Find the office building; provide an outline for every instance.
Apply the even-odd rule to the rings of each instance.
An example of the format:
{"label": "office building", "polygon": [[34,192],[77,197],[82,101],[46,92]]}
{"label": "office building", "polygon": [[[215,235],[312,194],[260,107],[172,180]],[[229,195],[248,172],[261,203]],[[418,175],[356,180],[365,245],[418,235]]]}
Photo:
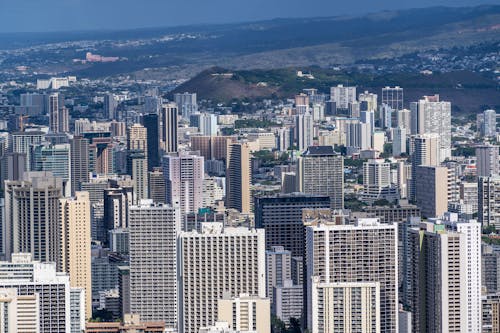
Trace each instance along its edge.
{"label": "office building", "polygon": [[391,128],[393,127],[392,124],[393,113],[395,112],[389,105],[385,104],[381,104],[378,109],[379,111],[379,122],[380,126],[382,129]]}
{"label": "office building", "polygon": [[129,255],[130,239],[130,234],[129,229],[125,228],[118,228],[108,231],[109,239],[109,248],[112,252],[117,253],[123,255]]}
{"label": "office building", "polygon": [[491,245],[483,244],[481,254],[481,267],[482,271],[481,278],[481,286],[486,289],[486,292],[492,294],[500,292],[500,251],[492,246]]}
{"label": "office building", "polygon": [[396,225],[381,225],[377,219],[359,219],[357,225],[319,225],[306,227],[307,297],[307,327],[312,333],[330,331],[337,329],[360,332],[397,332],[398,302],[398,277],[397,266],[398,250]]}
{"label": "office building", "polygon": [[21,180],[23,175],[26,170],[26,155],[21,153],[5,153],[0,159],[0,186],[3,191],[5,189],[5,180]]}
{"label": "office building", "polygon": [[63,184],[63,195],[70,196],[72,191],[71,186],[71,165],[70,144],[59,144],[53,145],[47,142],[31,146],[31,166],[30,171],[40,171],[51,172],[53,176],[61,179]]}
{"label": "office building", "polygon": [[407,152],[406,147],[406,143],[407,135],[408,133],[406,128],[396,127],[398,128],[393,129],[393,135],[392,152],[392,156],[394,157],[398,157],[402,154],[406,154]]}
{"label": "office building", "polygon": [[484,227],[489,226],[493,226],[498,230],[500,227],[500,176],[496,175],[491,177],[479,177],[478,184],[478,220],[482,225]]}
{"label": "office building", "polygon": [[250,149],[248,143],[228,143],[226,165],[226,207],[235,209],[242,213],[250,213],[252,209],[251,206],[251,176]]}
{"label": "office building", "polygon": [[499,146],[491,145],[482,146],[476,147],[476,169],[478,177],[487,177],[500,174]]}
{"label": "office building", "polygon": [[298,193],[293,194],[281,195],[274,197],[257,197],[255,200],[255,223],[256,227],[265,229],[266,237],[266,249],[271,250],[276,246],[281,246],[286,250],[291,252],[292,256],[302,256],[304,249],[304,225],[302,219],[302,211],[306,208],[312,209],[321,208],[325,209],[330,207],[330,200],[329,196],[309,195]]}
{"label": "office building", "polygon": [[186,92],[184,93],[178,93],[174,94],[174,101],[180,109],[180,113],[184,119],[185,119],[189,120],[190,116],[190,115],[194,114],[198,111],[197,98],[197,94],[195,93],[190,93]]}
{"label": "office building", "polygon": [[331,208],[336,209],[342,209],[344,204],[343,189],[344,178],[343,175],[343,157],[335,152],[331,146],[311,146],[303,153],[298,162],[299,166],[299,191],[308,194],[329,196],[331,201]]}
{"label": "office building", "polygon": [[21,181],[6,181],[5,198],[5,226],[3,230],[6,260],[11,260],[11,254],[20,252],[30,253],[35,260],[47,262],[59,262],[59,224],[59,200],[62,196],[62,180],[54,177],[50,172],[26,172]]}
{"label": "office building", "polygon": [[142,150],[129,150],[127,156],[127,172],[133,180],[134,197],[135,203],[142,199],[146,199],[149,198],[148,175],[148,167],[147,154]]}
{"label": "office building", "polygon": [[82,183],[86,183],[89,182],[89,141],[81,136],[75,136],[70,141],[70,153],[71,186],[71,196],[77,191],[82,191]]}
{"label": "office building", "polygon": [[126,266],[129,264],[127,257],[110,251],[109,249],[98,248],[92,250],[92,261],[91,265],[92,271],[92,298],[98,305],[100,293],[108,290],[120,288],[120,282],[119,267]]}
{"label": "office building", "polygon": [[181,217],[179,207],[163,204],[156,204],[149,200],[143,200],[137,206],[130,206],[130,309],[132,313],[138,314],[144,319],[151,321],[164,321],[167,327],[173,328],[177,326],[177,263],[177,246],[176,240],[177,234],[180,230],[180,221]]}
{"label": "office building", "polygon": [[416,184],[416,205],[421,208],[422,216],[429,218],[432,217],[440,217],[448,210],[448,170],[446,167],[428,166],[417,166],[414,177],[417,179]]}
{"label": "office building", "polygon": [[149,196],[154,202],[161,203],[166,203],[166,185],[164,175],[161,167],[157,168],[154,168],[153,171],[149,172]]}
{"label": "office building", "polygon": [[496,116],[497,118],[496,112],[495,110],[489,109],[490,110],[485,110],[483,113],[483,119],[480,130],[481,128],[481,134],[485,137],[493,137],[496,135],[497,131],[497,123]]}
{"label": "office building", "polygon": [[412,134],[437,134],[439,137],[439,161],[442,162],[447,158],[451,157],[451,102],[440,101],[438,94],[433,96],[425,96],[417,102],[410,103],[412,124],[411,130]]}
{"label": "office building", "polygon": [[217,320],[220,321],[229,323],[229,328],[235,331],[243,332],[254,331],[261,333],[271,333],[270,302],[268,298],[261,298],[257,296],[250,296],[247,294],[242,294],[237,297],[228,296],[218,301],[218,313]]}
{"label": "office building", "polygon": [[64,100],[63,96],[57,93],[52,93],[47,98],[48,107],[47,108],[49,115],[49,127],[51,132],[56,133],[62,133],[69,132],[69,117],[67,108],[64,105]]}
{"label": "office building", "polygon": [[179,268],[180,324],[179,331],[189,333],[195,333],[202,327],[212,325],[217,321],[218,307],[218,301],[226,296],[235,297],[245,293],[251,296],[265,297],[266,292],[265,269],[265,241],[264,230],[260,229],[234,228],[223,228],[222,223],[212,222],[202,224],[202,232],[181,232],[178,242]]}
{"label": "office building", "polygon": [[363,91],[365,92],[359,94],[359,99],[358,97],[359,102],[361,105],[361,109],[363,109],[359,111],[373,111],[377,110],[378,106],[378,98],[377,94],[371,93],[367,91]]}
{"label": "office building", "polygon": [[285,280],[291,280],[291,253],[289,250],[285,250],[283,246],[273,246],[271,250],[267,250],[266,254],[267,292],[267,296],[272,303],[273,299],[273,288],[277,286],[282,286]]}
{"label": "office building", "polygon": [[411,133],[411,111],[407,109],[397,110],[397,127],[406,129],[408,134],[414,134],[416,133]]}
{"label": "office building", "polygon": [[[104,219],[106,226],[106,231],[117,228],[128,228],[128,221],[129,207],[134,204],[133,193],[133,189],[129,187],[121,187],[119,188],[109,188],[104,190],[104,195],[103,199],[104,203]],[[103,242],[107,244],[107,239]],[[107,238],[107,231],[105,237]]]}
{"label": "office building", "polygon": [[193,154],[183,153],[164,155],[163,160],[163,174],[165,179],[166,191],[166,197],[167,203],[174,204],[179,204],[182,214],[193,212],[197,212],[203,205],[203,196],[204,162],[204,158]]}
{"label": "office building", "polygon": [[337,110],[338,109],[348,110],[349,104],[356,101],[356,87],[351,87],[347,86],[345,87],[340,84],[338,86],[330,88],[330,100],[335,102]]}
{"label": "office building", "polygon": [[212,160],[226,160],[227,154],[227,149],[228,143],[234,143],[236,138],[231,136],[191,136],[190,139],[191,146],[191,150],[194,151],[199,152],[199,155],[204,157],[206,161]]}
{"label": "office building", "polygon": [[204,113],[200,113],[202,114],[199,114],[199,123],[198,127],[201,134],[207,136],[217,136],[218,131],[217,118],[215,114]]}
{"label": "office building", "polygon": [[141,125],[136,123],[127,129],[127,148],[130,152],[130,150],[141,150],[147,154],[148,150],[147,129]]}
{"label": "office building", "polygon": [[41,143],[44,139],[45,133],[40,131],[30,131],[26,132],[14,132],[10,134],[9,143],[11,148],[10,150],[14,153],[20,153],[26,155],[26,161],[25,170],[29,171],[31,166],[30,155],[30,147],[37,144]]}
{"label": "office building", "polygon": [[111,133],[109,132],[88,132],[83,134],[84,138],[89,139],[89,171],[94,173],[104,175],[111,174],[115,171],[113,167],[114,163],[113,148],[114,146],[112,142]]}
{"label": "office building", "polygon": [[160,137],[161,137],[160,144],[161,148],[165,153],[176,152],[178,147],[178,111],[177,104],[174,103],[162,104],[161,116]]}
{"label": "office building", "polygon": [[[8,262],[0,262],[0,289],[15,289],[18,296],[27,296],[27,298],[37,295],[38,300],[39,322],[39,333],[65,332],[70,333],[72,325],[74,326],[78,323],[72,322],[72,318],[84,318],[84,313],[77,313],[82,310],[81,306],[75,302],[71,302],[71,293],[78,293],[78,291],[70,287],[69,276],[63,273],[56,272],[56,266],[54,262],[45,263],[41,263],[37,261],[33,261],[31,255],[27,253],[17,253],[12,255],[12,260]],[[31,322],[36,312],[31,312],[33,309],[33,304],[27,305],[26,312],[23,312],[23,319]]]}
{"label": "office building", "polygon": [[313,145],[313,121],[312,117],[309,112],[305,112],[307,113],[296,115],[295,118],[295,125],[297,146],[300,151],[306,150],[308,147]]}
{"label": "office building", "polygon": [[147,114],[143,116],[143,126],[145,127],[147,135],[147,151],[148,167],[148,171],[152,171],[154,167],[160,167],[160,137],[159,133],[160,125],[159,118],[158,114],[151,114]]}
{"label": "office building", "polygon": [[91,230],[90,201],[88,192],[76,192],[74,198],[68,198],[60,199],[60,230],[61,234],[60,245],[60,256],[59,271],[68,273],[70,278],[70,283],[71,287],[84,289],[85,297],[85,310],[86,318],[92,317],[92,290],[91,267]]}
{"label": "office building", "polygon": [[114,95],[112,94],[105,94],[103,103],[104,109],[104,116],[111,120],[116,120],[118,115],[117,114],[117,102]]}
{"label": "office building", "polygon": [[381,104],[386,104],[394,110],[403,110],[404,106],[404,97],[403,88],[402,88],[398,86],[392,87],[387,87],[389,86],[382,88],[382,97]]}

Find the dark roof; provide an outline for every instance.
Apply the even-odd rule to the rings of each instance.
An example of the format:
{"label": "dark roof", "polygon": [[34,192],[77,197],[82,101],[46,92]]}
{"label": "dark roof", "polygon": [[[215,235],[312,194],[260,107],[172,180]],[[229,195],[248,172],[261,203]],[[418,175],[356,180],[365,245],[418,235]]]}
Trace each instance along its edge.
{"label": "dark roof", "polygon": [[325,155],[329,156],[333,156],[338,155],[338,153],[334,151],[333,146],[311,146],[301,155],[305,156],[316,155],[326,156]]}

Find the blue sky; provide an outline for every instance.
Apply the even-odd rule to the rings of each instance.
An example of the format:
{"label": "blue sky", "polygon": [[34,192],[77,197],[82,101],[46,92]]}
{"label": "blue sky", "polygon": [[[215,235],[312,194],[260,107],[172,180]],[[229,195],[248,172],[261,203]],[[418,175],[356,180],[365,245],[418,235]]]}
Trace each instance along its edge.
{"label": "blue sky", "polygon": [[0,32],[32,32],[137,28],[144,27],[171,26],[206,23],[220,23],[250,21],[275,18],[347,15],[356,15],[385,10],[435,6],[470,6],[491,3],[499,4],[500,0],[416,0],[412,1],[402,0],[275,0],[0,0]]}

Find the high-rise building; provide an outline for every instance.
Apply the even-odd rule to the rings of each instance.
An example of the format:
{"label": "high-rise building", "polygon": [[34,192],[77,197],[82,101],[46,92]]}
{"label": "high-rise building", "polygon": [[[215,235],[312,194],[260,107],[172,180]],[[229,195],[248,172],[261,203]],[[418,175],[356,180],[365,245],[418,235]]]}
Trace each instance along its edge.
{"label": "high-rise building", "polygon": [[285,250],[283,246],[273,246],[271,250],[266,250],[266,261],[267,283],[266,285],[267,289],[267,297],[273,302],[273,288],[279,286],[283,286],[285,280],[291,280],[291,253],[289,250]]}
{"label": "high-rise building", "polygon": [[148,148],[147,133],[147,129],[143,126],[136,123],[127,129],[127,150],[141,150],[147,154]]}
{"label": "high-rise building", "polygon": [[86,318],[92,317],[92,290],[91,267],[91,230],[90,207],[90,201],[88,192],[76,192],[74,198],[68,198],[60,199],[60,230],[61,234],[60,247],[60,257],[59,270],[69,274],[71,287],[78,288],[83,288],[85,291],[85,310]]}
{"label": "high-rise building", "polygon": [[500,176],[496,175],[491,177],[479,177],[478,184],[478,221],[484,226],[493,226],[498,229],[500,228]]}
{"label": "high-rise building", "polygon": [[57,93],[53,93],[48,96],[48,103],[49,123],[49,127],[52,132],[58,133],[59,131],[59,108],[60,110],[59,101],[59,94]]}
{"label": "high-rise building", "polygon": [[176,329],[178,320],[177,309],[178,305],[177,296],[177,234],[180,230],[181,213],[178,206],[174,206],[163,204],[156,204],[149,200],[142,200],[139,205],[130,206],[130,309],[132,313],[140,314],[141,317],[149,321],[156,320],[164,321],[167,327]]}
{"label": "high-rise building", "polygon": [[28,132],[14,132],[10,134],[10,139],[9,141],[11,149],[10,150],[15,153],[20,153],[26,155],[26,161],[25,170],[29,171],[31,166],[30,155],[30,149],[31,145],[35,145],[41,143],[46,133],[39,131],[30,131]]}
{"label": "high-rise building", "polygon": [[178,109],[177,104],[174,103],[162,104],[161,117],[160,135],[161,139],[160,142],[162,150],[167,153],[176,152],[178,147]]}
{"label": "high-rise building", "polygon": [[500,251],[492,246],[483,244],[481,252],[481,286],[486,289],[486,292],[492,294],[498,293],[500,290]]}
{"label": "high-rise building", "polygon": [[5,184],[5,180],[21,180],[23,175],[26,170],[25,168],[26,164],[26,155],[21,153],[5,153],[0,159],[0,187],[4,192]]}
{"label": "high-rise building", "polygon": [[451,102],[440,101],[438,94],[433,96],[425,96],[417,102],[410,103],[412,126],[411,130],[412,134],[437,134],[439,137],[439,161],[442,162],[447,158],[451,157]]}
{"label": "high-rise building", "polygon": [[130,175],[134,182],[134,200],[137,202],[143,199],[149,198],[148,175],[148,167],[147,154],[142,150],[129,150],[127,156],[127,173]]}
{"label": "high-rise building", "polygon": [[89,171],[97,174],[101,174],[105,175],[113,173],[114,170],[113,165],[113,145],[111,136],[111,132],[88,132],[83,134],[85,138],[89,140]]}
{"label": "high-rise building", "polygon": [[49,172],[26,172],[21,181],[7,181],[5,199],[5,220],[4,235],[5,253],[7,260],[11,260],[11,254],[21,252],[31,254],[35,260],[50,262],[59,262],[59,212],[59,200],[62,196],[62,180],[55,177]]}
{"label": "high-rise building", "polygon": [[378,200],[384,199],[393,202],[399,198],[398,191],[396,187],[392,185],[390,177],[390,163],[386,162],[382,159],[373,159],[363,163],[363,202],[372,203]]}
{"label": "high-rise building", "polygon": [[[128,228],[129,211],[129,207],[133,204],[135,200],[133,197],[133,188],[127,187],[121,187],[119,188],[113,188],[105,189],[103,198],[104,206],[104,220],[106,227],[106,231],[117,228]],[[105,235],[104,243],[107,243],[107,231]]]}
{"label": "high-rise building", "polygon": [[348,110],[349,104],[356,101],[356,87],[352,87],[348,86],[344,87],[343,85],[339,84],[338,86],[330,88],[330,100],[336,103],[336,108],[339,109]]}
{"label": "high-rise building", "polygon": [[297,146],[300,151],[302,151],[313,145],[313,121],[312,117],[309,112],[305,112],[307,113],[296,115],[295,118],[295,122],[296,136]]}
{"label": "high-rise building", "polygon": [[242,332],[249,332],[253,331],[261,333],[271,333],[270,300],[267,298],[261,298],[257,296],[250,296],[246,294],[242,294],[237,297],[228,297],[218,300],[218,313],[217,320],[223,322],[229,323],[229,328],[235,331]]}
{"label": "high-rise building", "polygon": [[[468,291],[467,264],[468,257],[467,250],[467,234],[454,231],[446,231],[444,224],[423,223],[420,228],[413,228],[409,230],[408,240],[409,244],[407,261],[409,270],[406,272],[407,294],[405,294],[405,302],[412,314],[412,324],[414,332],[460,332],[469,331],[468,324],[468,312],[467,295]],[[479,257],[473,260],[480,261]],[[475,312],[478,309],[470,309]],[[480,326],[473,328],[477,330]]]}
{"label": "high-rise building", "polygon": [[299,159],[299,191],[307,194],[322,195],[329,196],[331,200],[331,207],[335,209],[342,209],[344,204],[343,187],[344,180],[343,161],[343,157],[336,153],[331,146],[311,146],[305,151]]}
{"label": "high-rise building", "polygon": [[309,97],[307,94],[301,93],[297,95],[295,95],[295,110],[296,108],[298,114],[302,114],[306,113],[309,109],[309,103],[310,105]]}
{"label": "high-rise building", "polygon": [[397,157],[398,157],[402,154],[407,152],[406,147],[406,141],[408,132],[406,128],[405,128],[398,127],[393,129],[393,137],[392,152],[392,156]]}
{"label": "high-rise building", "polygon": [[492,175],[496,175],[500,174],[499,146],[491,145],[485,145],[476,147],[476,168],[478,177],[488,177]]}
{"label": "high-rise building", "polygon": [[174,101],[178,106],[180,108],[182,117],[189,120],[190,115],[195,114],[198,110],[197,97],[197,93],[190,93],[187,92],[183,93],[178,93],[174,94]]}
{"label": "high-rise building", "polygon": [[217,118],[215,114],[203,113],[199,115],[199,125],[198,127],[201,134],[207,136],[217,136],[218,128],[217,122]]}
{"label": "high-rise building", "polygon": [[31,146],[31,166],[30,171],[47,171],[52,173],[54,177],[57,177],[61,179],[63,183],[63,194],[66,196],[70,196],[72,191],[71,186],[71,167],[70,144],[59,144],[53,145],[46,142]]}
{"label": "high-rise building", "polygon": [[307,327],[312,333],[330,331],[336,328],[343,328],[353,332],[397,332],[398,300],[398,281],[397,262],[398,256],[397,229],[395,225],[379,224],[376,219],[359,219],[357,225],[322,225],[310,226],[306,228],[307,295]]}
{"label": "high-rise building", "polygon": [[4,289],[0,289],[0,307],[3,312],[1,317],[0,315],[0,325],[2,328],[0,332],[4,333],[13,332],[18,332],[22,333],[29,332],[40,332],[40,326],[39,295],[35,293],[31,295],[18,295],[17,289],[13,288],[8,288]]}
{"label": "high-rise building", "polygon": [[247,143],[228,143],[226,165],[226,208],[233,208],[243,213],[251,213],[251,188],[250,190],[251,180],[250,149]]}
{"label": "high-rise building", "polygon": [[166,191],[166,197],[167,203],[174,204],[179,204],[182,214],[193,212],[197,212],[202,207],[203,199],[204,162],[204,158],[193,154],[183,153],[164,155],[163,160],[163,174],[165,179]]}
{"label": "high-rise building", "polygon": [[166,188],[165,179],[163,173],[162,168],[154,168],[153,171],[149,172],[149,195],[153,202],[158,203],[166,203]]}
{"label": "high-rise building", "polygon": [[[416,170],[418,166],[435,166],[439,165],[439,136],[435,134],[427,134],[425,135],[417,135],[411,138],[410,147],[412,164],[411,169],[411,174],[414,175],[416,174]],[[416,177],[412,176],[411,180],[410,193],[410,199],[415,200],[416,196]]]}
{"label": "high-rise building", "polygon": [[70,157],[71,165],[70,163],[71,175],[71,195],[74,195],[75,192],[82,190],[82,183],[85,183],[89,181],[89,141],[81,136],[76,136],[70,140]]}
{"label": "high-rise building", "polygon": [[[411,132],[411,111],[407,109],[397,110],[397,127],[406,129],[408,134],[410,134]],[[415,133],[411,133],[413,134],[415,134]]]}
{"label": "high-rise building", "polygon": [[393,110],[402,110],[404,107],[404,99],[403,88],[402,88],[398,86],[392,87],[387,87],[389,86],[382,88],[382,99],[381,104],[385,104],[390,106]]}
{"label": "high-rise building", "polygon": [[245,293],[251,296],[265,297],[266,292],[265,269],[265,239],[264,230],[258,229],[236,228],[223,228],[222,223],[212,222],[202,224],[202,232],[182,232],[179,237],[178,245],[179,265],[178,270],[180,287],[179,294],[180,324],[179,331],[189,333],[198,332],[199,328],[214,324],[217,319],[218,309],[218,301],[224,298],[224,296],[235,297]]}
{"label": "high-rise building", "polygon": [[496,135],[497,131],[497,123],[496,116],[497,118],[496,111],[491,109],[489,110],[485,110],[483,113],[483,120],[481,128],[481,132],[483,136],[488,137],[493,137]]}
{"label": "high-rise building", "polygon": [[488,294],[482,296],[482,318],[483,316],[482,325],[482,333],[492,333],[500,331],[500,296],[497,292],[497,294]]}
{"label": "high-rise building", "polygon": [[418,166],[414,175],[413,176],[417,179],[416,184],[416,204],[421,208],[422,216],[430,218],[431,217],[440,217],[448,210],[448,170],[446,167],[430,166]]}
{"label": "high-rise building", "polygon": [[116,120],[117,118],[117,102],[114,95],[112,94],[105,94],[103,103],[104,109],[104,116],[111,120]]}
{"label": "high-rise building", "polygon": [[[81,294],[81,289],[70,287],[69,275],[56,272],[56,264],[52,262],[42,263],[32,260],[30,253],[16,253],[12,255],[12,260],[8,262],[0,262],[0,289],[15,289],[18,296],[31,298],[36,294],[38,300],[37,304],[39,313],[39,331],[34,331],[28,330],[24,332],[40,332],[40,333],[63,332],[74,332],[71,327],[78,328],[80,333],[83,329],[82,324],[74,322],[75,318],[81,319],[85,318],[80,302],[72,302],[72,295]],[[23,317],[30,322],[36,313],[32,307],[27,305],[23,312]],[[21,329],[15,331],[9,330],[9,332],[23,332]]]}
{"label": "high-rise building", "polygon": [[[359,94],[359,98],[358,99],[361,105],[362,111],[373,111],[377,110],[378,106],[378,98],[377,94],[371,93],[367,91],[363,91],[365,92]],[[366,104],[366,106],[363,105]]]}
{"label": "high-rise building", "polygon": [[383,129],[387,128],[391,128],[393,127],[392,120],[394,111],[389,105],[385,104],[381,104],[379,107],[379,119],[380,127]]}
{"label": "high-rise building", "polygon": [[303,209],[312,209],[321,208],[325,209],[330,207],[330,199],[328,196],[312,195],[307,195],[299,193],[281,195],[274,197],[257,197],[255,200],[255,223],[256,227],[265,229],[266,237],[266,249],[270,250],[276,246],[282,246],[286,250],[291,251],[292,256],[303,256],[304,248],[304,225],[302,219],[302,213]]}
{"label": "high-rise building", "polygon": [[303,294],[304,288],[302,284],[293,284],[291,280],[285,280],[283,285],[279,286],[273,288],[273,296],[272,311],[274,315],[287,324],[292,317],[298,320],[303,316],[303,301],[304,299]]}
{"label": "high-rise building", "polygon": [[147,149],[148,167],[148,171],[152,171],[154,167],[160,167],[160,150],[159,152],[160,143],[159,126],[160,126],[158,114],[147,114],[143,116],[143,126],[145,127],[147,134]]}

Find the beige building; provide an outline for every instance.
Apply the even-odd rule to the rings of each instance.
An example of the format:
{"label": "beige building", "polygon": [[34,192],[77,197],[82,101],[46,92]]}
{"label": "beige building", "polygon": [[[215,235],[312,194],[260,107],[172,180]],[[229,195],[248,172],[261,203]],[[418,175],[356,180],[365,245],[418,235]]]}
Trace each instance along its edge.
{"label": "beige building", "polygon": [[91,268],[91,221],[89,192],[76,192],[74,198],[68,198],[60,199],[61,252],[60,257],[59,270],[63,272],[69,273],[71,287],[77,287],[85,289],[85,306],[86,318],[92,317],[92,291]]}
{"label": "beige building", "polygon": [[228,141],[226,167],[226,207],[235,209],[242,213],[251,213],[251,174],[250,149],[248,143],[229,143]]}
{"label": "beige building", "polygon": [[134,124],[128,128],[127,133],[127,150],[141,150],[147,154],[147,129],[143,126],[139,124]]}
{"label": "beige building", "polygon": [[448,170],[446,167],[428,166],[417,166],[414,177],[417,179],[416,184],[416,204],[421,208],[422,216],[430,218],[431,217],[438,217],[443,215],[448,209]]}
{"label": "beige building", "polygon": [[218,301],[218,321],[228,322],[229,328],[235,331],[255,331],[259,333],[271,333],[270,310],[270,300],[267,298],[261,298],[257,296],[250,296],[247,294],[242,294],[238,297],[228,297]]}
{"label": "beige building", "polygon": [[36,333],[40,332],[39,322],[40,318],[39,303],[39,297],[37,293],[30,295],[18,295],[16,288],[7,288],[5,289],[0,289],[0,333],[9,333],[13,332],[20,333]]}

